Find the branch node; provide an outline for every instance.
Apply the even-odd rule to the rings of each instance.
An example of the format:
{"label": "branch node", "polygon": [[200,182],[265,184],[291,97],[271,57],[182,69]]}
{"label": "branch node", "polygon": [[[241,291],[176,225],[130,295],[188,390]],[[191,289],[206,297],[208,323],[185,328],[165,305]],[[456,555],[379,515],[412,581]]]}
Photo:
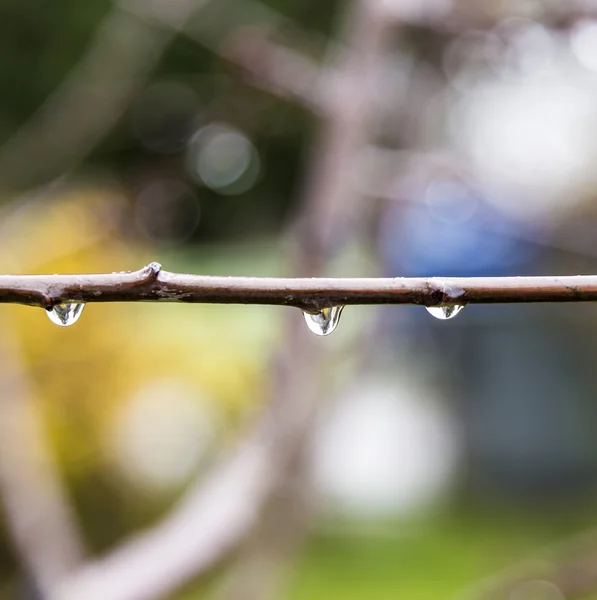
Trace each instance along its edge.
{"label": "branch node", "polygon": [[152,262],[142,269],[143,275],[143,283],[151,283],[156,282],[158,278],[162,268],[161,264],[157,262]]}

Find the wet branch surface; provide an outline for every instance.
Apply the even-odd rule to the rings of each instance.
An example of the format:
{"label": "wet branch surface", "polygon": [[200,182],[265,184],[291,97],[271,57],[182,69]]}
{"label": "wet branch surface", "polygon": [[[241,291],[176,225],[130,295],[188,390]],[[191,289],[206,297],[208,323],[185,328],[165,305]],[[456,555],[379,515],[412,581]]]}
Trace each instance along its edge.
{"label": "wet branch surface", "polygon": [[597,275],[520,277],[428,278],[299,278],[231,277],[178,274],[165,271],[155,262],[138,271],[104,274],[42,275],[0,275],[0,303],[12,303],[43,307],[49,309],[58,304],[68,302],[112,302],[165,301],[191,303],[256,304],[292,306],[308,311],[316,311],[330,306],[350,305],[412,304],[430,306],[441,304],[468,304],[597,301]]}

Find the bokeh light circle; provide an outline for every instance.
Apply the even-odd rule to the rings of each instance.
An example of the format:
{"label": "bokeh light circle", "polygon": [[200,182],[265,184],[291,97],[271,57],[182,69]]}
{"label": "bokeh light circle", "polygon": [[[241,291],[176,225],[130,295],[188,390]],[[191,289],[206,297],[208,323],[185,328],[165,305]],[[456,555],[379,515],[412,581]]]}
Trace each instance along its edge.
{"label": "bokeh light circle", "polygon": [[220,123],[212,123],[200,129],[190,140],[187,147],[187,167],[191,175],[206,186],[219,193],[231,195],[244,193],[256,183],[260,170],[260,162],[258,153],[255,147],[245,134],[230,126]]}

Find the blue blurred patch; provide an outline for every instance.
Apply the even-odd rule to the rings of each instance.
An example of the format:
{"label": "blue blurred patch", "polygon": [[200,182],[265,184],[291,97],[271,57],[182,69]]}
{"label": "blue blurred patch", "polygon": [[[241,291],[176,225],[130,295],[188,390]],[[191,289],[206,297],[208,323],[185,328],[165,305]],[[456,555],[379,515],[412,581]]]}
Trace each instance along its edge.
{"label": "blue blurred patch", "polygon": [[535,242],[539,234],[529,225],[511,221],[488,204],[480,192],[464,182],[449,180],[434,180],[411,203],[392,206],[385,219],[381,238],[382,250],[388,269],[392,275],[417,276],[493,276],[517,274],[538,255],[539,247]]}

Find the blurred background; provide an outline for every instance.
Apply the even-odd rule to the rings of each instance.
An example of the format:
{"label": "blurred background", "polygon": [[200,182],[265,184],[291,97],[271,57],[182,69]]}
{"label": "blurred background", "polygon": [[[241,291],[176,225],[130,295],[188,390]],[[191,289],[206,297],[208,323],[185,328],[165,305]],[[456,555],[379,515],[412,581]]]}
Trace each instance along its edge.
{"label": "blurred background", "polygon": [[[366,600],[448,598],[542,600],[597,597],[597,316],[592,305],[470,306],[450,322],[435,319],[421,307],[348,307],[335,334],[321,339],[308,332],[299,310],[278,307],[133,303],[88,305],[75,327],[57,328],[38,308],[5,305],[0,312],[0,598],[69,600],[320,599]],[[75,273],[135,270],[155,259],[171,272],[250,276],[487,276],[596,273],[597,261],[597,1],[352,0],[58,0],[53,3],[0,0],[0,273]]]}

